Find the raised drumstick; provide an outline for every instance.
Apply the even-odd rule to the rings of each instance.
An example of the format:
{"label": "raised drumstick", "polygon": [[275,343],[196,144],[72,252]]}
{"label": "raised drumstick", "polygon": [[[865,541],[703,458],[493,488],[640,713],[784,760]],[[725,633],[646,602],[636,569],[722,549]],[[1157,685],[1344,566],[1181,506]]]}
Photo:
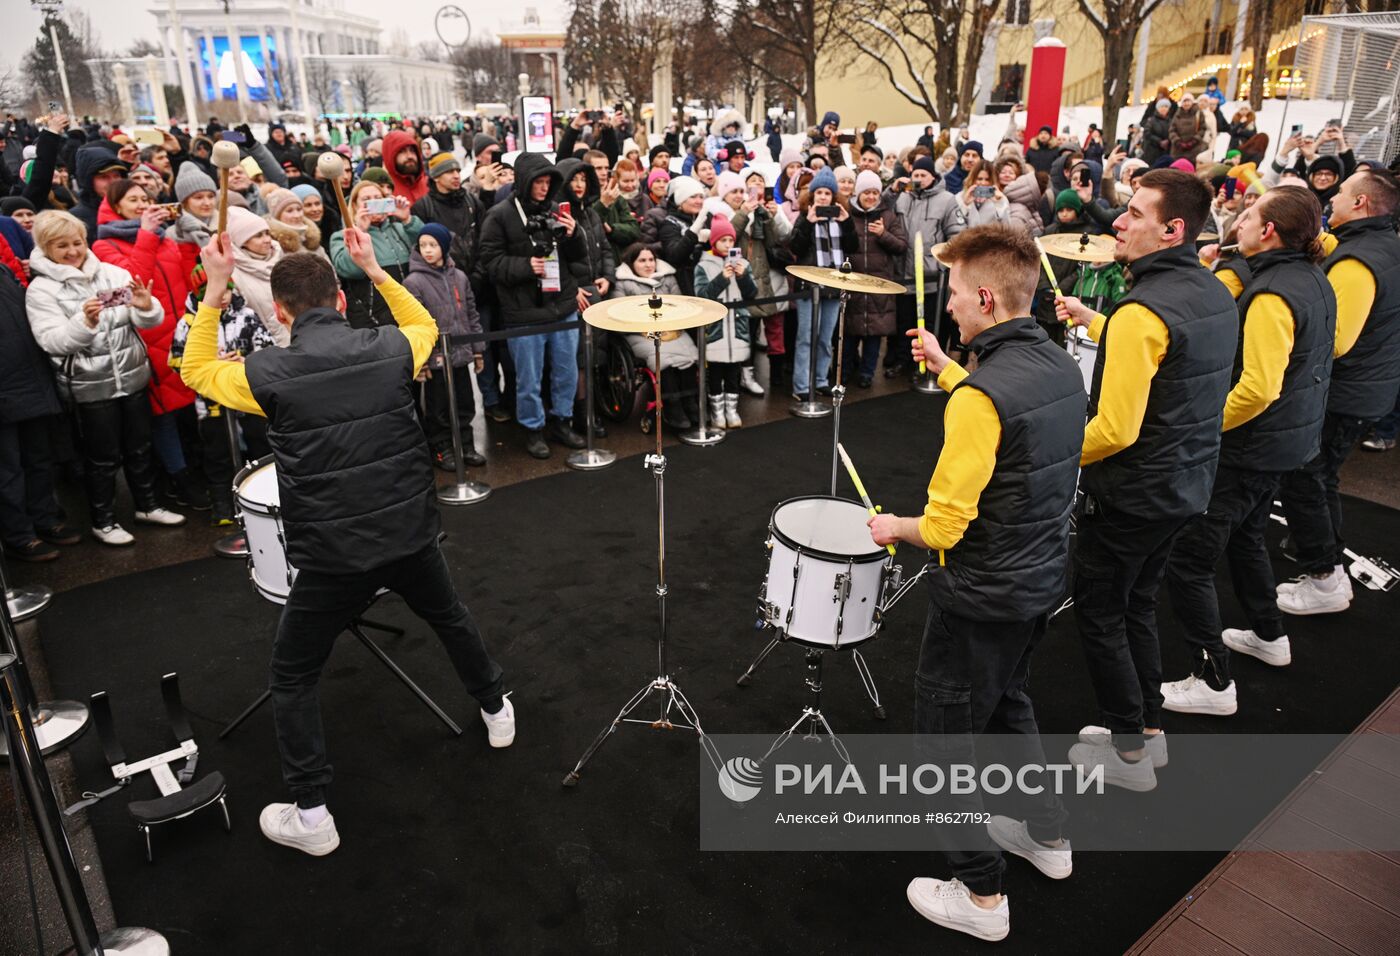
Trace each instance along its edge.
{"label": "raised drumstick", "polygon": [[220,140],[213,145],[210,159],[212,164],[219,170],[220,182],[216,235],[222,235],[225,231],[227,219],[228,197],[228,182],[230,170],[240,163],[240,152],[237,144],[230,141]]}
{"label": "raised drumstick", "polygon": [[316,167],[317,172],[322,178],[327,179],[332,183],[344,227],[348,228],[354,225],[341,185],[341,180],[345,167],[343,158],[339,154],[332,152],[325,152],[318,157]]}

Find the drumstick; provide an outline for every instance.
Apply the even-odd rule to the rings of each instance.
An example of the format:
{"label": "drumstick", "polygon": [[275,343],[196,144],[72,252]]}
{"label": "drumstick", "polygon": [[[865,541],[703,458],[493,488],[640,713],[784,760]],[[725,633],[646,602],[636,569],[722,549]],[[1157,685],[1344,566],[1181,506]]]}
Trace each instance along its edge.
{"label": "drumstick", "polygon": [[[851,460],[839,442],[836,449],[869,515],[873,517],[878,513],[867,493],[857,473]],[[897,549],[891,544],[885,546],[891,555],[895,555]]]}
{"label": "drumstick", "polygon": [[[1063,295],[1059,287],[1047,254],[1041,245],[1038,237],[1033,237],[1040,254],[1041,261],[1043,269],[1057,298],[1062,298]],[[1067,328],[1073,325],[1073,324],[1072,320],[1064,322]]]}
{"label": "drumstick", "polygon": [[[915,251],[914,255],[915,267],[917,328],[922,333],[925,329],[924,298],[924,272],[922,232],[915,232]],[[926,375],[926,362],[921,359],[919,363],[919,375]]]}

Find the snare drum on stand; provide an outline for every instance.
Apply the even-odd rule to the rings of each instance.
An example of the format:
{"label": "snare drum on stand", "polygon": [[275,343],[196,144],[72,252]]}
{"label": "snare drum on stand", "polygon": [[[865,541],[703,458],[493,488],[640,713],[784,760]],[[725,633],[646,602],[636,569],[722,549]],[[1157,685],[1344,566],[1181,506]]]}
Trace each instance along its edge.
{"label": "snare drum on stand", "polygon": [[254,587],[262,597],[275,604],[285,604],[298,570],[287,561],[276,467],[271,455],[245,465],[237,474],[233,483],[249,550],[249,575]]}

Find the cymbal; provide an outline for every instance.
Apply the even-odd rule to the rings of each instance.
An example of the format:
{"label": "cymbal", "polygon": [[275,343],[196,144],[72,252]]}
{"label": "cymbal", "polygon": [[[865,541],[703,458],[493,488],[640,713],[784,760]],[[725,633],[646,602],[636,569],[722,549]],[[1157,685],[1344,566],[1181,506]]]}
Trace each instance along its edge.
{"label": "cymbal", "polygon": [[786,267],[786,271],[795,277],[819,285],[851,292],[882,295],[901,294],[905,292],[904,286],[899,283],[872,275],[816,266],[794,265]]}
{"label": "cymbal", "polygon": [[946,250],[949,244],[948,242],[941,242],[934,245],[930,248],[930,252],[936,261],[945,266],[949,265],[942,257],[942,253]]}
{"label": "cymbal", "polygon": [[662,295],[660,309],[652,310],[650,295],[635,295],[606,300],[591,306],[583,313],[583,318],[589,325],[611,331],[638,334],[647,334],[690,329],[722,320],[728,311],[723,303],[705,298],[674,295]]}
{"label": "cymbal", "polygon": [[1197,242],[1219,242],[1220,237],[1217,233],[1211,232],[1204,232],[1197,236]]}
{"label": "cymbal", "polygon": [[1057,233],[1040,237],[1039,242],[1046,253],[1060,258],[1091,263],[1108,263],[1114,260],[1115,241],[1112,236],[1065,233]]}

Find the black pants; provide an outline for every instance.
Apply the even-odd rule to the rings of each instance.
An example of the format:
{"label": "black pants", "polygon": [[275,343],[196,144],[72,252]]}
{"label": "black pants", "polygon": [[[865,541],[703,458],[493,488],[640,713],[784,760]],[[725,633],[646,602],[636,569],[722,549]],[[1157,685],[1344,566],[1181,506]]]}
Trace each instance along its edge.
{"label": "black pants", "polygon": [[715,396],[725,394],[739,394],[742,363],[729,363],[709,361],[707,371],[707,388],[710,395]]}
{"label": "black pants", "polygon": [[1236,597],[1244,608],[1251,628],[1262,639],[1273,640],[1285,634],[1281,614],[1276,603],[1276,584],[1265,540],[1273,496],[1280,479],[1279,473],[1246,471],[1220,464],[1208,508],[1204,514],[1192,517],[1174,543],[1168,560],[1166,578],[1175,614],[1183,626],[1187,643],[1197,664],[1196,673],[1219,691],[1230,683],[1229,653],[1221,638],[1221,619],[1215,584],[1216,567],[1222,556],[1226,557]]}
{"label": "black pants", "polygon": [[1157,595],[1172,543],[1188,518],[1146,519],[1107,509],[1087,495],[1079,507],[1074,555],[1074,605],[1078,627],[1104,725],[1112,732],[1114,744],[1121,752],[1143,747],[1143,728],[1161,728],[1161,662],[1156,619]]}
{"label": "black pants", "polygon": [[[1006,754],[1006,737],[998,740],[998,761],[1009,765],[1046,764],[1031,700],[1027,693],[1030,655],[1045,633],[1048,614],[1025,621],[991,622],[967,619],[939,606],[936,597],[930,604],[915,681],[916,690],[914,728],[923,749],[933,750],[937,762],[970,762],[974,757],[975,735],[1014,735],[1014,753]],[[955,876],[978,895],[999,894],[1005,863],[1001,853],[982,832],[964,830],[958,834],[958,847],[944,851]],[[1022,795],[1018,809],[1025,815],[1032,838],[1048,843],[1059,839],[1067,814],[1058,797],[1047,788],[1041,795]],[[968,802],[946,808],[956,812],[979,812],[982,801],[974,795]],[[982,849],[965,849],[980,842]]]}
{"label": "black pants", "polygon": [[98,529],[115,523],[116,476],[119,469],[124,471],[137,511],[151,511],[157,507],[154,485],[155,469],[151,440],[151,414],[148,397],[144,389],[135,395],[76,405],[85,459],[84,477],[92,525]]}
{"label": "black pants", "polygon": [[0,540],[4,545],[15,548],[24,546],[36,537],[36,529],[48,529],[60,523],[60,513],[54,494],[53,467],[50,435],[51,419],[46,416],[15,422],[0,422]]}
{"label": "black pants", "polygon": [[245,461],[256,461],[271,453],[266,437],[266,420],[260,416],[235,413],[241,447],[235,459],[228,437],[227,409],[220,409],[217,414],[211,414],[197,422],[203,454],[203,464],[212,500],[226,507],[230,506],[232,498],[232,482],[237,471],[243,467]]}
{"label": "black pants", "polygon": [[333,575],[302,569],[296,578],[280,620],[272,655],[270,689],[284,779],[300,808],[310,808],[323,804],[332,778],[319,706],[318,680],[336,640],[355,616],[364,611],[380,587],[399,593],[414,613],[430,625],[442,642],[464,687],[489,712],[499,711],[503,673],[487,651],[473,619],[455,591],[445,559],[435,543],[422,551],[361,574]]}
{"label": "black pants", "polygon": [[1343,562],[1342,513],[1338,490],[1340,468],[1359,441],[1366,437],[1371,425],[1371,420],[1340,416],[1328,413],[1324,420],[1320,450],[1314,458],[1301,468],[1282,477],[1280,496],[1292,541],[1297,551],[1298,564],[1305,573],[1327,573]]}
{"label": "black pants", "polygon": [[[422,386],[426,401],[426,413],[424,417],[424,427],[430,447],[437,453],[452,448],[452,435],[446,369],[439,368],[432,371],[432,377],[424,382]],[[471,365],[453,368],[453,380],[459,424],[464,448],[472,446],[472,422],[475,416],[475,400],[472,384]]]}
{"label": "black pants", "polygon": [[[857,377],[868,379],[873,377],[878,367],[880,349],[885,337],[877,335],[860,336],[847,333],[845,338],[843,357],[843,383],[848,384]],[[905,348],[909,348],[905,339]]]}

